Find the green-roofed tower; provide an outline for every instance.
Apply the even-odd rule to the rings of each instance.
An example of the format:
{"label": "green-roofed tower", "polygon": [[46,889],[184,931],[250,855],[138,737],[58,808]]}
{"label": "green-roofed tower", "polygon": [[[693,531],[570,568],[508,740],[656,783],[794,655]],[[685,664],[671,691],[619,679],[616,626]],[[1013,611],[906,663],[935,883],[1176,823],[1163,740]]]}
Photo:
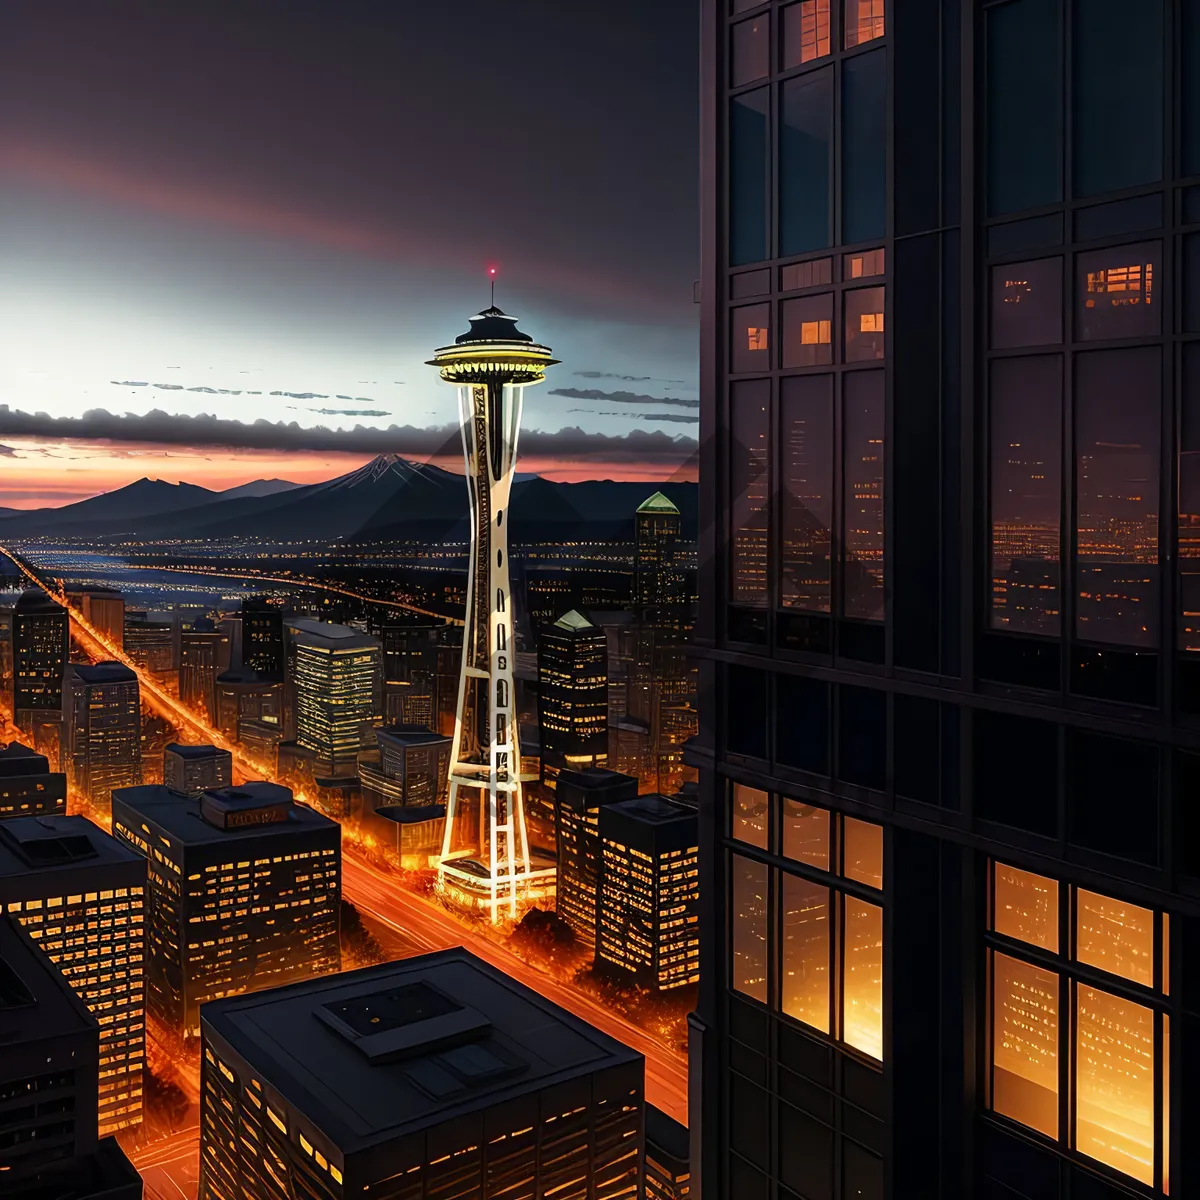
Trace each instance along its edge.
{"label": "green-roofed tower", "polygon": [[678,507],[661,492],[655,492],[637,508],[635,515],[635,559],[634,602],[636,610],[644,614],[670,603],[678,594],[677,544],[681,535],[682,519]]}
{"label": "green-roofed tower", "polygon": [[673,514],[679,517],[679,510],[675,504],[661,492],[656,492],[645,501],[636,510],[638,514],[648,513],[653,514]]}

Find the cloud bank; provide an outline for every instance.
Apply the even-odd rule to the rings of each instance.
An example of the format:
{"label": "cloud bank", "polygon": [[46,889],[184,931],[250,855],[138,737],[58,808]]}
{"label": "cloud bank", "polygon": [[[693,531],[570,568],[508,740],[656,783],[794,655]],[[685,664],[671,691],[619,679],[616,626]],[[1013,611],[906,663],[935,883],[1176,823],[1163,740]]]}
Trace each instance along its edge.
{"label": "cloud bank", "polygon": [[621,391],[609,392],[597,389],[555,388],[548,390],[547,394],[575,399],[643,405],[665,405],[695,409],[699,409],[699,400],[679,397],[665,397]]}

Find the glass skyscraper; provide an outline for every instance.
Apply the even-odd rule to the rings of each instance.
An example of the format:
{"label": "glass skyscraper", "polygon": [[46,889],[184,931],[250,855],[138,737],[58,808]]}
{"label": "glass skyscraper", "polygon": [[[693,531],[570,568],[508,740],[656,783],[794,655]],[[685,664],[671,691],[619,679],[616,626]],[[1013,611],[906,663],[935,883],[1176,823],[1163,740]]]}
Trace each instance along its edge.
{"label": "glass skyscraper", "polygon": [[1176,1196],[1200,1185],[1200,1162],[1186,1138],[1200,1095],[1182,1084],[1200,1039],[1200,823],[1193,791],[1200,781],[1200,379],[1200,9],[1174,1],[1054,0],[702,0],[701,608],[694,643],[701,666],[701,731],[689,754],[701,774],[702,988],[692,1032],[694,1182],[706,1200]]}

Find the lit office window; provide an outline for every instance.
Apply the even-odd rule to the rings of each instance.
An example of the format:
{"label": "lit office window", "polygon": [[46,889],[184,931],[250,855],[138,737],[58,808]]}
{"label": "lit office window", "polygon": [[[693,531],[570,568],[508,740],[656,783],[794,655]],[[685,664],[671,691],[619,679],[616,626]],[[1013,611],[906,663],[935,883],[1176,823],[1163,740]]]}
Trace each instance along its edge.
{"label": "lit office window", "polygon": [[737,308],[732,311],[732,328],[730,366],[733,373],[769,371],[771,367],[770,350],[770,304],[757,304]]}
{"label": "lit office window", "polygon": [[827,55],[831,53],[830,0],[804,0],[783,8],[783,67],[788,69]]}
{"label": "lit office window", "polygon": [[1058,1136],[1059,979],[1057,974],[999,953],[992,953],[992,1052],[991,1105],[993,1110],[1054,1139]]}
{"label": "lit office window", "polygon": [[993,349],[1060,344],[1062,340],[1062,259],[1058,257],[993,267],[991,274],[991,345]]}
{"label": "lit office window", "polygon": [[843,380],[843,511],[844,545],[843,606],[844,616],[872,620],[882,620],[884,615],[884,374],[880,371],[847,373]]}
{"label": "lit office window", "polygon": [[802,862],[821,870],[830,870],[830,837],[831,815],[828,810],[785,797],[782,806],[782,852],[784,857],[798,862]]}
{"label": "lit office window", "polygon": [[843,903],[842,1041],[877,1060],[883,1061],[882,955],[883,937],[883,910],[879,906],[845,895]]}
{"label": "lit office window", "polygon": [[765,1004],[767,1000],[767,945],[768,867],[735,854],[731,858],[730,921],[733,951],[732,966],[733,974],[732,985],[735,990]]}
{"label": "lit office window", "polygon": [[770,15],[765,13],[754,18],[735,24],[732,29],[730,69],[731,83],[734,87],[766,78],[770,70]]}
{"label": "lit office window", "polygon": [[1056,355],[999,359],[991,363],[989,417],[991,568],[992,594],[991,623],[994,628],[1026,633],[1057,635],[1061,625],[1061,576],[1060,571],[1062,423],[1062,359]]}
{"label": "lit office window", "polygon": [[843,279],[848,282],[856,279],[877,277],[885,274],[885,250],[882,248],[874,250],[843,255]]}
{"label": "lit office window", "polygon": [[833,318],[833,294],[810,296],[783,301],[781,306],[782,338],[782,366],[786,368],[805,367],[829,364],[833,362],[832,330]]}
{"label": "lit office window", "polygon": [[880,360],[885,357],[884,322],[884,309],[885,291],[883,287],[853,289],[844,293],[845,315],[845,362]]}
{"label": "lit office window", "polygon": [[736,783],[732,786],[731,837],[764,850],[768,848],[768,826],[769,814],[767,793],[759,789]]}
{"label": "lit office window", "polygon": [[875,39],[883,37],[885,33],[885,9],[884,0],[845,0],[844,13],[844,48],[849,49]]}
{"label": "lit office window", "polygon": [[1154,986],[1154,913],[1148,909],[1082,889],[1076,889],[1076,956],[1079,961],[1147,987]]}
{"label": "lit office window", "polygon": [[1161,263],[1161,242],[1149,242],[1140,244],[1084,253],[1077,256],[1077,341],[1160,336],[1162,324]]}
{"label": "lit office window", "polygon": [[782,476],[781,519],[781,606],[824,613],[830,610],[831,556],[834,450],[833,405],[833,377],[826,374],[785,377],[780,383],[780,461]]}
{"label": "lit office window", "polygon": [[782,878],[782,921],[781,1008],[787,1015],[824,1033],[830,1033],[830,890],[822,885],[785,874]]}
{"label": "lit office window", "polygon": [[1052,879],[997,862],[993,868],[992,928],[998,933],[1056,953],[1059,945],[1059,883]]}

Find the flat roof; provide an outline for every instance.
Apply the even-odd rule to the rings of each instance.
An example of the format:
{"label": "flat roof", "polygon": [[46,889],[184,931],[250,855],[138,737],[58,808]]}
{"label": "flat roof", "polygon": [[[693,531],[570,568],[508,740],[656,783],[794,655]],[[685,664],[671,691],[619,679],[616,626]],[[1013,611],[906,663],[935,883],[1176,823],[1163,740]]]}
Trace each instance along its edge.
{"label": "flat roof", "polygon": [[450,742],[450,737],[436,732],[426,726],[411,724],[402,724],[375,728],[377,740],[388,740],[405,746],[432,743]]}
{"label": "flat roof", "polygon": [[[344,625],[303,618],[292,618],[285,621],[288,628],[317,644],[325,644],[338,649],[351,649],[381,646],[379,639]],[[303,639],[300,644],[306,644]]]}
{"label": "flat roof", "polygon": [[[201,816],[202,797],[187,796],[172,791],[163,784],[114,789],[113,806],[121,805],[185,845],[198,845],[280,834],[338,829],[338,824],[312,808],[293,803],[285,820],[269,824],[252,824],[223,828],[211,824]],[[231,792],[247,795],[251,798],[241,803],[236,799],[227,807],[252,809],[292,801],[291,790],[278,784],[254,783],[207,793],[210,797],[227,797]]]}
{"label": "flat roof", "polygon": [[47,872],[79,868],[93,869],[97,866],[145,862],[139,855],[83,816],[52,815],[10,818],[0,823],[0,885],[5,877],[26,876],[33,872]]}
{"label": "flat roof", "polygon": [[49,763],[47,757],[18,741],[14,741],[0,749],[0,777],[7,778],[31,775],[49,775]]}
{"label": "flat roof", "polygon": [[137,682],[137,674],[127,666],[117,661],[105,661],[95,664],[72,664],[72,669],[76,678],[87,684],[99,684],[129,682]]}
{"label": "flat roof", "polygon": [[56,1038],[91,1030],[99,1031],[97,1021],[60,972],[23,932],[9,918],[0,916],[0,1046],[17,1042],[26,1044],[50,1037]]}
{"label": "flat roof", "polygon": [[165,752],[173,754],[181,758],[191,760],[202,760],[215,757],[231,757],[231,752],[208,744],[188,744],[170,743],[165,748]]}
{"label": "flat roof", "polygon": [[644,1057],[460,947],[250,995],[213,1001],[201,1008],[203,1030],[224,1041],[264,1082],[347,1153],[433,1127],[462,1114],[503,1105],[520,1095],[621,1065],[641,1066]]}
{"label": "flat roof", "polygon": [[694,808],[674,801],[658,794],[645,794],[608,806],[609,811],[648,825],[660,825],[682,820],[696,821],[696,812]]}

